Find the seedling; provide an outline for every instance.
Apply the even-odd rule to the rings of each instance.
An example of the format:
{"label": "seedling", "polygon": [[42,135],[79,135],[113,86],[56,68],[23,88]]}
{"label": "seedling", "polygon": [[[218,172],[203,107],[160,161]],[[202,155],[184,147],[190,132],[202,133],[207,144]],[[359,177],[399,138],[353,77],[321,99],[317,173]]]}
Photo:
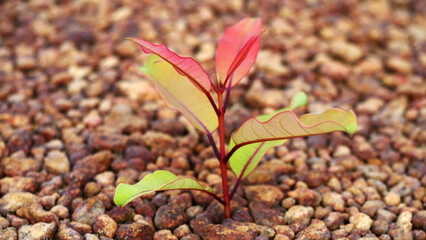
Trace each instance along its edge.
{"label": "seedling", "polygon": [[[146,176],[140,181],[134,185],[124,184],[118,184],[113,202],[122,207],[139,196],[157,191],[170,190],[197,190],[205,192],[224,205],[225,217],[231,218],[230,202],[242,180],[255,168],[266,151],[272,147],[280,145],[292,138],[309,136],[338,131],[342,131],[352,134],[356,131],[357,125],[356,115],[350,110],[344,111],[334,108],[318,114],[307,114],[298,118],[291,110],[299,106],[306,105],[308,99],[304,93],[299,93],[294,96],[289,107],[278,111],[272,114],[249,118],[231,136],[227,153],[225,146],[224,118],[232,88],[247,74],[254,63],[260,47],[260,36],[263,31],[261,19],[245,19],[227,29],[218,46],[216,57],[217,84],[213,83],[200,64],[190,57],[182,57],[171,51],[164,45],[156,45],[141,39],[128,39],[139,45],[144,53],[151,54],[145,65],[138,70],[151,80],[159,93],[168,106],[178,111],[201,132],[206,135],[220,164],[223,196],[217,195],[214,190],[208,187],[191,177],[179,177],[169,171],[159,170]],[[230,192],[228,183],[227,169],[228,164],[238,178]],[[219,134],[219,144],[214,141],[212,135],[217,130]]]}

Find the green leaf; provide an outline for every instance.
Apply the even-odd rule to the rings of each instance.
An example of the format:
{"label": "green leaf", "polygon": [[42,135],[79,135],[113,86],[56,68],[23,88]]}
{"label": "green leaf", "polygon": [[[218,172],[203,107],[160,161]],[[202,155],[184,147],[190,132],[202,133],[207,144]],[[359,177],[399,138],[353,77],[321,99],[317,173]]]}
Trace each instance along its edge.
{"label": "green leaf", "polygon": [[186,119],[202,132],[206,134],[211,134],[218,126],[218,118],[214,109],[206,95],[201,91],[186,77],[178,73],[172,65],[155,55],[150,55],[144,67],[140,68],[140,72],[147,74],[151,79],[159,93],[169,107],[178,111],[183,114]]}
{"label": "green leaf", "polygon": [[[236,151],[233,154],[229,160],[231,168],[236,175],[241,179],[247,176],[256,167],[267,150],[273,147],[281,145],[288,140],[275,140],[277,141],[272,141],[255,143],[246,145],[241,147]],[[276,112],[269,114],[262,115],[257,117],[260,121],[267,121],[280,112],[294,109],[298,107],[303,106],[307,104],[307,95],[303,92],[298,92],[292,99],[289,107],[281,109]],[[232,137],[230,140],[229,149],[231,150],[236,145]],[[240,175],[243,173],[242,177]]]}
{"label": "green leaf", "polygon": [[158,170],[151,174],[146,175],[142,180],[137,183],[133,185],[125,184],[119,184],[116,190],[114,197],[114,201],[116,205],[120,206],[124,206],[136,198],[142,195],[151,193],[155,191],[174,190],[198,190],[203,191],[211,195],[213,191],[211,188],[205,188],[201,183],[194,179],[189,177],[179,177],[172,173],[167,171],[162,170]]}

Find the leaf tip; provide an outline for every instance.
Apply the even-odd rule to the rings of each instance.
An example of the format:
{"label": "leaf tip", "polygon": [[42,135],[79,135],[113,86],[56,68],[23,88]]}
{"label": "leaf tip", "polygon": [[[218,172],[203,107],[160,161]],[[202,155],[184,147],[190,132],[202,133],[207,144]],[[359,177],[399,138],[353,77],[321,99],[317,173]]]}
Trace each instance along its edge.
{"label": "leaf tip", "polygon": [[347,131],[352,137],[356,131],[358,126],[358,122],[357,118],[355,114],[352,110],[350,110],[348,111],[351,116],[350,115],[352,121],[350,122],[346,128],[347,128]]}

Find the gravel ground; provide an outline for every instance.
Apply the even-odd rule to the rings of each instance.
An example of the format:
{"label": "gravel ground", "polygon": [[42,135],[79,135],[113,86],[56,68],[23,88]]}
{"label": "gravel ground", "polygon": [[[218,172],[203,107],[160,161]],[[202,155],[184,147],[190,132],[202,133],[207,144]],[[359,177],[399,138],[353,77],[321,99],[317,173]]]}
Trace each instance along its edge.
{"label": "gravel ground", "polygon": [[[209,239],[369,239],[426,239],[426,82],[426,0],[363,1],[349,0],[223,1],[166,1],[90,0],[62,1],[42,0],[20,1],[0,1],[0,239],[102,239],[179,239],[186,240]],[[309,94],[309,105],[297,113],[322,111],[330,107],[355,110],[359,121],[359,129],[353,138],[337,133],[294,140],[267,153],[260,165],[245,181],[234,198],[232,220],[224,220],[221,206],[204,193],[183,191],[161,192],[137,199],[124,208],[116,207],[112,200],[117,183],[134,183],[156,169],[167,169],[179,175],[193,176],[220,190],[220,169],[207,140],[175,112],[166,108],[148,82],[127,69],[133,63],[143,64],[145,57],[137,47],[122,38],[139,37],[158,43],[163,43],[184,56],[195,56],[213,77],[216,44],[226,28],[248,16],[260,16],[267,31],[262,36],[262,45],[253,72],[234,89],[227,118],[227,136],[247,118],[285,106],[296,92],[303,90]],[[231,183],[237,179],[230,173]]]}

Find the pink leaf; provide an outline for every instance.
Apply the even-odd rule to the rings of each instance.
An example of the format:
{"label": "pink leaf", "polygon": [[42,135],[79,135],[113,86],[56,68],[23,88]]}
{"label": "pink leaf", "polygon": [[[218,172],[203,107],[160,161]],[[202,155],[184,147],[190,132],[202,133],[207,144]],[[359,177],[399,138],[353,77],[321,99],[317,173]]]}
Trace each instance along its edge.
{"label": "pink leaf", "polygon": [[232,77],[232,86],[236,85],[244,76],[246,76],[256,59],[260,46],[260,35],[262,31],[262,20],[258,18],[255,19],[245,18],[235,25],[227,29],[224,35],[220,40],[216,54],[216,70],[220,80],[224,85]]}
{"label": "pink leaf", "polygon": [[208,75],[201,66],[201,65],[192,58],[188,57],[181,57],[175,53],[171,51],[164,45],[157,45],[141,39],[131,38],[128,39],[140,45],[141,49],[146,53],[152,53],[160,57],[172,65],[178,73],[182,75],[187,77],[197,88],[204,92],[209,92],[212,86],[211,82]]}

